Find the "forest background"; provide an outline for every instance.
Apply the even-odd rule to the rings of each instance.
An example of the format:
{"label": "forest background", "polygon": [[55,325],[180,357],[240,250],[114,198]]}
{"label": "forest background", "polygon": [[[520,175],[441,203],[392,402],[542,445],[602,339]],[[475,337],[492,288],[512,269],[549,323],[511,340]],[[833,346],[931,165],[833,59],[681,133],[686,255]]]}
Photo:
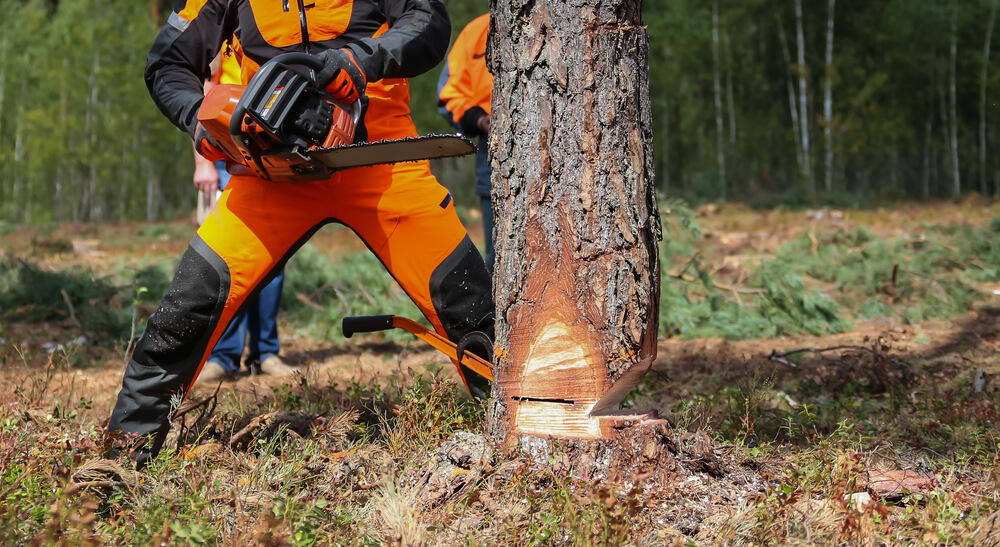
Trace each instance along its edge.
{"label": "forest background", "polygon": [[[803,2],[799,0],[645,0],[643,8],[650,41],[651,89],[657,186],[662,194],[692,201],[741,200],[760,207],[828,204],[838,206],[880,203],[906,198],[950,198],[963,193],[1000,194],[1000,163],[991,152],[1000,137],[1000,114],[995,97],[1000,89],[1000,59],[991,54],[997,0],[834,0]],[[0,222],[36,224],[59,221],[87,222],[170,219],[195,207],[189,138],[169,124],[152,103],[142,78],[148,46],[172,8],[170,0],[0,0],[0,153]],[[435,109],[438,68],[411,81],[413,116],[421,133],[452,131]],[[435,163],[435,170],[460,203],[474,204],[470,158]],[[489,9],[487,0],[447,2],[453,22],[452,40],[469,20]]]}

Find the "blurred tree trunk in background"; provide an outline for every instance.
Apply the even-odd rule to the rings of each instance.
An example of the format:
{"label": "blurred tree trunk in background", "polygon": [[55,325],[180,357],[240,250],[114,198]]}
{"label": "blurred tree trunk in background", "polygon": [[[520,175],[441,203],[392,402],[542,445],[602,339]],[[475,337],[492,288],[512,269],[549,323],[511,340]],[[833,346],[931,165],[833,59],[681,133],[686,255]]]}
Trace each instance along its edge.
{"label": "blurred tree trunk in background", "polygon": [[834,73],[833,62],[834,26],[835,0],[829,0],[827,24],[824,88],[824,111],[825,183],[824,187],[827,192],[833,191],[833,161],[834,157],[832,128],[833,122],[833,109],[832,82]]}
{"label": "blurred tree trunk in background", "polygon": [[720,200],[725,202],[727,184],[725,158],[725,150],[723,120],[724,115],[722,106],[721,89],[719,42],[719,23],[718,0],[713,1],[712,22],[713,79],[716,125],[716,150],[720,184]]}
{"label": "blurred tree trunk in background", "polygon": [[988,25],[984,41],[981,77],[980,100],[980,139],[979,143],[980,161],[979,169],[980,195],[988,195],[988,171],[986,158],[987,144],[986,135],[987,131],[986,118],[987,103],[986,99],[991,42],[996,17],[998,1],[992,0]]}
{"label": "blurred tree trunk in background", "polygon": [[958,14],[958,0],[952,0],[950,53],[949,60],[949,99],[950,109],[949,113],[950,121],[950,139],[952,174],[953,186],[952,197],[958,197],[961,193],[961,180],[958,150],[957,107],[957,83],[956,85],[958,30],[957,26]]}
{"label": "blurred tree trunk in background", "polygon": [[809,78],[809,71],[805,59],[805,39],[803,27],[802,0],[795,0],[795,11],[797,46],[797,70],[799,77],[799,101],[800,105],[799,118],[801,125],[800,133],[802,150],[803,167],[803,178],[812,196],[816,193],[816,187],[811,164],[810,129],[808,110],[808,97],[809,87],[807,83]]}

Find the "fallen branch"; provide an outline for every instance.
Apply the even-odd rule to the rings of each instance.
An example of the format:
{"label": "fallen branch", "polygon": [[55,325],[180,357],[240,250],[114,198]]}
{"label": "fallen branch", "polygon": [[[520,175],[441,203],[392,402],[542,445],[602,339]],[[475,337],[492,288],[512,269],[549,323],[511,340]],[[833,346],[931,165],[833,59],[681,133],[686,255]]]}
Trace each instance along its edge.
{"label": "fallen branch", "polygon": [[120,481],[99,480],[86,482],[75,483],[62,492],[66,495],[73,495],[85,489],[89,488],[102,489],[107,488],[127,486],[127,483]]}
{"label": "fallen branch", "polygon": [[323,307],[311,300],[309,296],[307,296],[302,293],[296,293],[296,298],[299,302],[319,311],[323,311]]}
{"label": "fallen branch", "polygon": [[222,384],[221,380],[213,394],[198,402],[184,408],[179,408],[173,415],[172,420],[175,421],[194,410],[212,403],[212,406],[208,413],[214,411],[217,401],[217,396]]}
{"label": "fallen branch", "polygon": [[76,315],[75,310],[65,289],[60,289],[60,291],[64,301],[66,304],[69,311],[71,321],[78,327],[85,339],[89,339],[90,338],[87,332],[80,321],[78,319]]}
{"label": "fallen branch", "polygon": [[[713,283],[711,287],[719,290],[731,292],[735,294],[766,294],[766,289],[754,288],[749,288],[735,287],[717,283]],[[702,281],[694,277],[682,274],[677,275],[671,276],[679,280],[691,283],[701,284]]]}
{"label": "fallen branch", "polygon": [[824,348],[815,348],[807,347],[794,349],[779,353],[774,349],[768,356],[769,360],[798,369],[798,365],[783,358],[794,354],[808,352],[820,354],[832,351],[851,349],[865,351],[870,353],[875,356],[887,358],[893,363],[904,367],[908,369],[913,369],[910,365],[896,358],[874,349],[870,347],[859,345],[840,345]]}

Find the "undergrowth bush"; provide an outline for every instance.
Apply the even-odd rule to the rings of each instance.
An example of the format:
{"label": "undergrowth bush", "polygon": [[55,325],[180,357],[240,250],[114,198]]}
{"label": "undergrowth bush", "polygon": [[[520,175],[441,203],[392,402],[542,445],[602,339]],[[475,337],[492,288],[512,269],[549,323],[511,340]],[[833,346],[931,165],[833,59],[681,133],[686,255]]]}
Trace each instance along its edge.
{"label": "undergrowth bush", "polygon": [[[84,331],[96,342],[115,341],[129,336],[133,318],[133,305],[137,302],[150,304],[159,299],[169,283],[165,273],[158,267],[150,266],[137,271],[129,270],[119,271],[118,277],[106,276],[81,268],[51,271],[26,260],[15,258],[0,259],[0,320],[28,322],[64,321],[75,317]],[[143,293],[139,288],[147,288]]]}
{"label": "undergrowth bush", "polygon": [[[329,257],[321,253],[312,244],[306,244],[288,261],[283,292],[282,311],[288,313],[288,318],[297,330],[317,338],[340,342],[344,340],[341,325],[342,319],[346,316],[392,314],[426,322],[421,313],[378,260],[369,251],[360,251]],[[384,335],[389,339],[405,339],[410,335],[388,330]]]}
{"label": "undergrowth bush", "polygon": [[1000,272],[1000,251],[994,242],[999,224],[995,220],[990,226],[980,229],[965,225],[954,227],[932,226],[920,235],[908,235],[889,240],[875,238],[863,228],[816,234],[805,234],[779,248],[774,261],[790,265],[812,279],[831,286],[843,306],[856,311],[855,315],[860,318],[895,317],[911,323],[953,316],[968,311],[979,295],[973,284],[984,281],[996,281]]}
{"label": "undergrowth bush", "polygon": [[[722,337],[732,339],[748,339],[801,333],[820,334],[844,332],[850,323],[841,317],[840,306],[830,297],[817,290],[807,287],[802,277],[791,264],[780,260],[765,262],[750,278],[746,287],[735,288],[718,285],[696,252],[696,243],[702,236],[693,211],[682,202],[672,201],[663,209],[666,215],[664,240],[661,250],[661,258],[665,265],[662,272],[659,311],[661,335],[690,338],[705,337]],[[680,273],[670,271],[670,264],[676,268],[678,264],[687,264]]]}

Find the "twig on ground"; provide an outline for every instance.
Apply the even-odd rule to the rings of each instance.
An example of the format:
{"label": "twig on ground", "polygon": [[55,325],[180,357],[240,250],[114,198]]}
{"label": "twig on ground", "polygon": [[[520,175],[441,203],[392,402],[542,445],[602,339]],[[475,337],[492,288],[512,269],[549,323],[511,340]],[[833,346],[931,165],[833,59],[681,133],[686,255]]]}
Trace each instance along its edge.
{"label": "twig on ground", "polygon": [[676,274],[670,275],[678,279],[682,279],[687,270],[690,266],[699,256],[700,252],[695,252],[681,270]]}
{"label": "twig on ground", "polygon": [[302,293],[296,293],[296,299],[300,302],[314,309],[321,311],[323,310],[323,307],[311,300],[309,296],[307,296]]}
{"label": "twig on ground", "polygon": [[221,387],[222,383],[221,380],[213,394],[200,401],[185,408],[181,408],[176,411],[172,420],[176,420],[198,408],[212,404],[212,406],[209,412],[213,412],[217,402],[217,396]]}
{"label": "twig on ground", "polygon": [[[716,289],[734,293],[735,294],[765,294],[767,289],[755,288],[749,288],[735,287],[717,283],[713,283],[711,286]],[[678,276],[671,276],[682,281],[693,283],[702,284],[701,280],[690,276],[682,274]]]}
{"label": "twig on ground", "polygon": [[794,368],[799,367],[794,363],[789,361],[784,358],[794,354],[808,352],[820,354],[832,351],[851,349],[869,352],[873,355],[887,358],[893,363],[908,369],[912,368],[910,365],[896,358],[874,349],[870,347],[859,345],[839,345],[823,348],[803,347],[779,353],[774,349],[768,356],[769,360],[790,366]]}
{"label": "twig on ground", "polygon": [[66,304],[69,311],[71,321],[78,327],[84,337],[88,339],[90,338],[87,332],[79,320],[76,315],[75,310],[65,289],[60,289],[60,291],[64,301]]}

